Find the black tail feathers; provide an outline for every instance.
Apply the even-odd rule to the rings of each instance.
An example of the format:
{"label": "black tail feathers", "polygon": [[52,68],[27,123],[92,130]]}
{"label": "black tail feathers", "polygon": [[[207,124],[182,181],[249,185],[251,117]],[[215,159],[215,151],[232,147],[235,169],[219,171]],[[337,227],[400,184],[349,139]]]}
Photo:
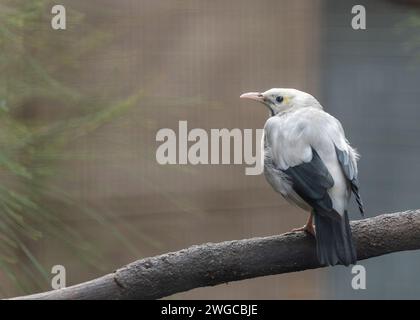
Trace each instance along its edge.
{"label": "black tail feathers", "polygon": [[357,262],[356,251],[353,243],[347,211],[345,211],[344,216],[339,219],[330,218],[327,214],[314,212],[315,220],[316,236],[317,246],[317,254],[319,262],[324,265],[332,265],[341,264],[347,266],[351,264],[355,264]]}
{"label": "black tail feathers", "polygon": [[351,189],[354,195],[359,208],[360,214],[361,212],[362,217],[364,217],[364,207],[362,199],[360,195],[359,190],[358,183],[356,179],[353,179],[351,186]]}

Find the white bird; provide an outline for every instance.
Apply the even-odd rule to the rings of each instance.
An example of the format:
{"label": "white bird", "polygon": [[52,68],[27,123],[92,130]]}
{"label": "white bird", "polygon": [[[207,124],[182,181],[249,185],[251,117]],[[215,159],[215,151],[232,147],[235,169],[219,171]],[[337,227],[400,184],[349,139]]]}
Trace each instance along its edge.
{"label": "white bird", "polygon": [[334,265],[339,263],[345,265],[355,264],[357,260],[356,253],[352,238],[347,211],[351,194],[353,192],[363,216],[363,205],[359,194],[357,161],[359,156],[346,139],[341,123],[335,118],[323,110],[321,104],[310,94],[294,89],[274,88],[262,93],[256,92],[243,93],[240,97],[254,100],[262,103],[270,110],[270,116],[265,124],[262,144],[264,157],[264,173],[267,180],[273,188],[289,201],[305,210],[310,212],[309,218],[305,226],[292,231],[307,231],[316,237],[318,261],[324,265]]}

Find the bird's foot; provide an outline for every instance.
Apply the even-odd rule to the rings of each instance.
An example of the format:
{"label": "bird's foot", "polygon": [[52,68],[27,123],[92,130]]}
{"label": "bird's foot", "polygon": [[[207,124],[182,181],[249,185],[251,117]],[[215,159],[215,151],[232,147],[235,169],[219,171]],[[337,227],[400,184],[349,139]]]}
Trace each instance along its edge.
{"label": "bird's foot", "polygon": [[292,229],[292,232],[298,232],[303,231],[308,233],[314,236],[315,236],[315,230],[313,225],[311,224],[307,224],[302,227],[298,228],[296,228]]}

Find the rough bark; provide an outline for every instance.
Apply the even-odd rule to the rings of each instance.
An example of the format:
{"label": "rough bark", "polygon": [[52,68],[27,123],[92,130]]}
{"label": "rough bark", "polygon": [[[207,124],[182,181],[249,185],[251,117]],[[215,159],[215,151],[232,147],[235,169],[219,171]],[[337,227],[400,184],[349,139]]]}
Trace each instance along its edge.
{"label": "rough bark", "polygon": [[[263,276],[293,272],[322,267],[317,261],[315,251],[315,241],[313,237],[302,232],[296,232],[274,236],[196,245],[186,249],[136,261],[102,277],[67,288],[20,297],[14,299],[155,299],[160,298],[199,287],[210,286],[228,282]],[[398,213],[381,215],[373,218],[351,222],[351,226],[357,249],[358,261],[394,252],[420,249],[420,209]]]}

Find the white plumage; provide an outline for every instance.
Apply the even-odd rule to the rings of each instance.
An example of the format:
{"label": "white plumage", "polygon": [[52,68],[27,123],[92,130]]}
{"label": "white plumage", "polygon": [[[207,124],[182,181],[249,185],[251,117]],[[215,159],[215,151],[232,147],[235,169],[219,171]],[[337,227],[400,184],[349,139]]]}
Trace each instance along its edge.
{"label": "white plumage", "polygon": [[306,210],[311,211],[311,215],[307,225],[302,229],[314,233],[312,222],[312,214],[315,218],[318,256],[321,263],[333,265],[337,263],[348,265],[356,263],[356,257],[347,216],[347,212],[351,191],[355,193],[361,212],[363,212],[361,200],[358,193],[357,172],[357,153],[347,142],[342,126],[338,120],[324,111],[318,101],[312,95],[293,89],[271,89],[263,93],[248,93],[240,96],[262,102],[270,109],[270,117],[265,124],[263,141],[264,155],[264,172],[267,180],[273,188],[291,202]]}

